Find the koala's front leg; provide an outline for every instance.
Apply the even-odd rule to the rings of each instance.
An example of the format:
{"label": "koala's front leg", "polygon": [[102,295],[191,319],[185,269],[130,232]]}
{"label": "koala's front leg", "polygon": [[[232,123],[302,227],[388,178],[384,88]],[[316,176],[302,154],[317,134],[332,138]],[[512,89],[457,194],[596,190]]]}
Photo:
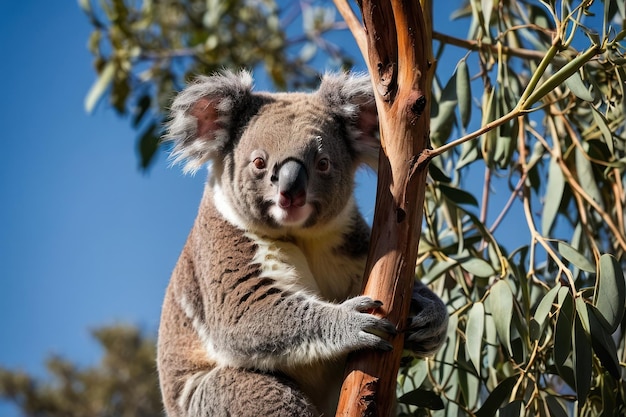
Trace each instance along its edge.
{"label": "koala's front leg", "polygon": [[446,338],[448,322],[448,313],[445,305],[442,300],[420,281],[416,281],[413,292],[410,314],[407,325],[405,341],[405,348],[411,350],[417,355],[423,357],[431,356],[438,351],[443,344]]}
{"label": "koala's front leg", "polygon": [[307,294],[288,294],[269,291],[264,298],[248,308],[236,305],[237,314],[227,315],[221,314],[221,323],[209,324],[207,343],[210,349],[217,353],[217,357],[225,359],[226,365],[265,370],[283,370],[301,364],[307,364],[317,360],[331,359],[357,349],[368,348],[390,350],[391,346],[382,336],[396,333],[395,327],[388,321],[377,317],[367,312],[381,306],[381,303],[364,296],[352,298],[340,304],[327,303]]}

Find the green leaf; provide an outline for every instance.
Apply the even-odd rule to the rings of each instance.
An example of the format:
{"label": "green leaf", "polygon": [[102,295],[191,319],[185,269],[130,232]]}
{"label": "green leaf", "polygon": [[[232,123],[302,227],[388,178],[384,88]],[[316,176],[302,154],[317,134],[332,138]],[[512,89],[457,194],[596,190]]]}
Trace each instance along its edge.
{"label": "green leaf", "polygon": [[517,381],[518,377],[517,375],[508,378],[499,383],[497,387],[491,392],[481,407],[476,413],[476,417],[490,417],[494,416],[504,401],[508,399],[511,394],[511,392]]}
{"label": "green leaf", "polygon": [[555,396],[551,395],[546,395],[546,403],[550,412],[550,417],[568,417],[567,413],[560,402]]}
{"label": "green leaf", "polygon": [[594,98],[588,88],[584,83],[579,72],[575,72],[573,75],[566,79],[564,83],[574,95],[584,101],[593,102]]}
{"label": "green leaf", "polygon": [[456,85],[459,109],[462,126],[467,127],[471,118],[471,111],[472,101],[470,75],[466,60],[463,59],[459,61],[456,71],[457,72]]}
{"label": "green leaf", "polygon": [[515,400],[510,403],[502,407],[499,411],[499,417],[523,417],[524,413],[523,409],[524,403],[522,400]]}
{"label": "green leaf", "polygon": [[428,166],[429,173],[432,178],[436,181],[442,182],[445,183],[450,183],[452,182],[451,178],[446,175],[436,164],[431,162]]}
{"label": "green leaf", "polygon": [[439,184],[439,188],[443,195],[451,201],[457,204],[465,204],[472,205],[478,207],[478,202],[474,196],[468,192],[455,187],[447,186],[449,185]]}
{"label": "green leaf", "polygon": [[614,257],[608,254],[603,254],[600,258],[593,305],[597,308],[604,320],[605,326],[609,332],[613,333],[617,328],[621,321],[623,316],[626,303],[626,291],[623,272],[620,265]]}
{"label": "green leaf", "polygon": [[540,302],[531,320],[530,331],[530,335],[533,340],[539,340],[547,323],[546,319],[548,316],[552,308],[554,300],[556,297],[560,287],[558,284],[546,293]]}
{"label": "green leaf", "polygon": [[591,106],[592,112],[591,112],[595,122],[600,130],[602,134],[603,141],[608,147],[611,154],[615,154],[612,132],[606,119],[602,113],[593,106]]}
{"label": "green leaf", "polygon": [[416,389],[416,390],[408,392],[397,399],[400,403],[412,405],[425,408],[432,410],[440,410],[444,408],[444,404],[440,396],[435,393],[434,392],[422,389]]}
{"label": "green leaf", "polygon": [[559,307],[557,321],[554,333],[554,360],[560,375],[562,375],[562,370],[561,368],[565,363],[571,351],[572,342],[573,320],[573,301],[571,295],[567,287],[561,287],[558,292],[558,299]]}
{"label": "green leaf", "polygon": [[595,353],[604,367],[614,378],[619,379],[621,371],[615,343],[611,335],[601,323],[600,314],[596,308],[588,304],[587,303],[588,313],[588,317],[590,326],[592,346]]}
{"label": "green leaf", "polygon": [[574,341],[573,346],[573,365],[576,388],[579,403],[584,403],[591,387],[592,369],[592,355],[591,344],[588,336],[584,329],[579,316],[577,314],[575,321],[572,337]]}
{"label": "green leaf", "polygon": [[94,84],[93,84],[88,93],[85,100],[85,109],[87,113],[91,113],[103,95],[112,83],[116,69],[116,64],[112,61],[106,62],[106,64],[100,75]]}
{"label": "green leaf", "polygon": [[565,184],[563,174],[557,162],[554,158],[550,158],[547,188],[545,194],[544,207],[542,215],[542,232],[543,236],[548,236],[555,220],[563,195]]}
{"label": "green leaf", "polygon": [[93,13],[90,0],[78,0],[79,5],[83,11],[89,15],[92,15]]}
{"label": "green leaf", "polygon": [[560,254],[571,263],[581,270],[589,272],[595,272],[596,270],[595,266],[583,255],[574,248],[568,244],[562,241],[558,241],[557,247]]}
{"label": "green leaf", "polygon": [[474,366],[478,375],[481,373],[482,357],[482,344],[485,322],[485,313],[483,304],[480,302],[476,302],[469,311],[466,328],[466,347],[470,361]]}
{"label": "green leaf", "polygon": [[459,260],[460,266],[465,270],[478,277],[485,278],[491,277],[495,274],[495,270],[493,268],[489,263],[484,260],[480,258],[471,257],[467,257]]}
{"label": "green leaf", "polygon": [[450,261],[446,260],[444,261],[438,261],[432,265],[428,271],[421,277],[420,277],[423,282],[428,283],[432,282],[437,278],[444,274],[459,263],[456,261]]}
{"label": "green leaf", "polygon": [[513,353],[511,345],[510,328],[513,312],[513,295],[508,284],[503,280],[498,280],[491,288],[487,299],[489,303],[489,309],[495,323],[497,333],[500,340],[507,348],[508,352],[512,357]]}
{"label": "green leaf", "polygon": [[155,156],[157,151],[160,144],[160,137],[158,127],[156,123],[154,123],[146,129],[139,139],[138,147],[141,158],[141,168],[146,169],[150,164]]}
{"label": "green leaf", "polygon": [[431,139],[434,143],[441,144],[445,142],[451,133],[455,118],[455,109],[457,105],[458,99],[456,95],[456,71],[447,83],[443,90],[439,99],[435,101],[431,107]]}
{"label": "green leaf", "polygon": [[597,203],[602,207],[604,205],[593,168],[591,162],[588,158],[589,146],[589,142],[583,142],[582,145],[584,149],[584,154],[579,147],[575,147],[575,156],[576,170],[580,185],[587,194]]}
{"label": "green leaf", "polygon": [[480,156],[478,147],[475,141],[466,141],[461,146],[461,150],[459,160],[455,167],[457,171],[466,166],[477,160]]}

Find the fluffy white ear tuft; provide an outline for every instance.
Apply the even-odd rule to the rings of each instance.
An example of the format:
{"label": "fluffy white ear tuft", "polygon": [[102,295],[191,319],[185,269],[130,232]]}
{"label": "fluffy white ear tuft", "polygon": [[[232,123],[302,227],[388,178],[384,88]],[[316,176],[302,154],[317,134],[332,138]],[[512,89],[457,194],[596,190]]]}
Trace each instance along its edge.
{"label": "fluffy white ear tuft", "polygon": [[219,158],[231,139],[231,128],[233,121],[233,116],[237,114],[237,110],[244,107],[251,96],[253,82],[250,73],[246,71],[235,73],[227,71],[209,76],[200,76],[176,97],[171,108],[171,116],[164,139],[173,142],[173,149],[170,157],[174,164],[181,162],[185,163],[182,171],[194,173],[203,165],[210,160]]}
{"label": "fluffy white ear tuft", "polygon": [[374,96],[370,79],[368,75],[342,73],[338,74],[326,74],[322,79],[318,93],[331,110],[348,122],[348,133],[351,144],[361,163],[365,163],[375,170],[377,169],[380,144],[378,125],[378,118]]}

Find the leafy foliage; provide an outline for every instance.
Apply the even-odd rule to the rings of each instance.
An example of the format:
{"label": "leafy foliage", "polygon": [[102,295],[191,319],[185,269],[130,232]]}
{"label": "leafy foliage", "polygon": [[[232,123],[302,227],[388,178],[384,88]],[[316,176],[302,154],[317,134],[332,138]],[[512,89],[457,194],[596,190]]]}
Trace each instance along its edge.
{"label": "leafy foliage", "polygon": [[18,405],[25,416],[52,417],[123,417],[162,416],[162,407],[155,364],[156,341],[144,335],[134,328],[125,326],[102,327],[92,333],[104,350],[100,366],[81,369],[69,361],[58,357],[49,358],[47,365],[51,380],[41,380],[19,371],[11,371],[0,368],[0,397],[11,401]]}
{"label": "leafy foliage", "polygon": [[[459,61],[451,76],[443,66],[436,69],[431,120],[432,154],[417,275],[440,293],[451,311],[447,344],[432,360],[405,358],[399,379],[401,415],[461,416],[608,416],[626,414],[626,293],[624,277],[626,235],[624,222],[626,151],[626,61],[624,51],[626,8],[623,1],[488,1],[468,0],[451,14],[454,21],[468,28],[466,40],[435,31],[437,62]],[[332,41],[333,30],[342,27],[326,2],[221,1],[201,0],[158,1],[100,0],[98,11],[89,0],[80,1],[95,27],[90,43],[99,77],[85,101],[89,110],[105,96],[120,114],[133,114],[133,123],[141,129],[142,166],[148,166],[158,147],[159,125],[170,96],[191,74],[211,72],[222,67],[264,67],[278,89],[312,82],[324,56],[341,66],[350,60]],[[83,371],[58,358],[49,363],[55,382],[47,386],[19,372],[1,371],[2,396],[18,402],[28,415],[95,415],[97,409],[143,416],[138,405],[147,400],[145,415],[160,410],[150,349],[127,329],[117,344],[95,333],[106,349],[101,367]],[[442,3],[436,3],[434,13],[448,13]]]}
{"label": "leafy foliage", "polygon": [[[334,20],[334,9],[317,7],[310,1],[290,3],[284,1],[281,9],[274,0],[98,0],[79,0],[80,4],[94,26],[88,45],[94,56],[94,65],[98,78],[86,97],[85,106],[90,113],[105,96],[111,106],[121,115],[131,115],[133,127],[140,129],[138,144],[141,166],[145,169],[152,163],[158,148],[164,109],[168,107],[174,94],[194,75],[211,73],[226,67],[235,68],[255,68],[261,66],[277,87],[284,88],[316,83],[318,72],[309,65],[314,61],[319,63],[322,55],[332,59],[336,68],[349,63],[339,47],[321,38],[324,33],[343,26]],[[297,35],[289,39],[287,32],[293,32],[292,26],[297,26]]]}
{"label": "leafy foliage", "polygon": [[[623,270],[626,245],[623,205],[626,199],[623,188],[626,157],[624,36],[624,2],[596,2],[467,2],[452,16],[470,28],[467,41],[436,33],[441,61],[452,45],[467,49],[449,81],[436,81],[432,120],[434,155],[431,165],[432,182],[427,185],[426,224],[420,244],[421,260],[417,274],[438,288],[453,312],[446,346],[416,378],[412,370],[425,366],[414,360],[401,376],[402,392],[416,388],[437,393],[444,404],[438,412],[407,405],[402,411],[407,415],[457,416],[463,415],[566,416],[623,415],[626,411],[624,312],[626,307]],[[469,109],[482,112],[476,132],[466,133],[478,117],[468,117]],[[468,102],[481,103],[472,109]],[[456,133],[462,138],[450,141]]]}

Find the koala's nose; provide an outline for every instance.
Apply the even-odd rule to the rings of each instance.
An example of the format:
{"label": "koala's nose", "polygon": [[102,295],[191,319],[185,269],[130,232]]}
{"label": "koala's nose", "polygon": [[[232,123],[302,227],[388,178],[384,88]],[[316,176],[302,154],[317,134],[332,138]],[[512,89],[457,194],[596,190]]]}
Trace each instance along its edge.
{"label": "koala's nose", "polygon": [[305,166],[301,162],[294,160],[286,160],[278,169],[277,178],[278,176],[278,190],[279,194],[278,203],[281,208],[287,208],[292,206],[297,207],[303,207],[306,203],[306,190],[308,177]]}

